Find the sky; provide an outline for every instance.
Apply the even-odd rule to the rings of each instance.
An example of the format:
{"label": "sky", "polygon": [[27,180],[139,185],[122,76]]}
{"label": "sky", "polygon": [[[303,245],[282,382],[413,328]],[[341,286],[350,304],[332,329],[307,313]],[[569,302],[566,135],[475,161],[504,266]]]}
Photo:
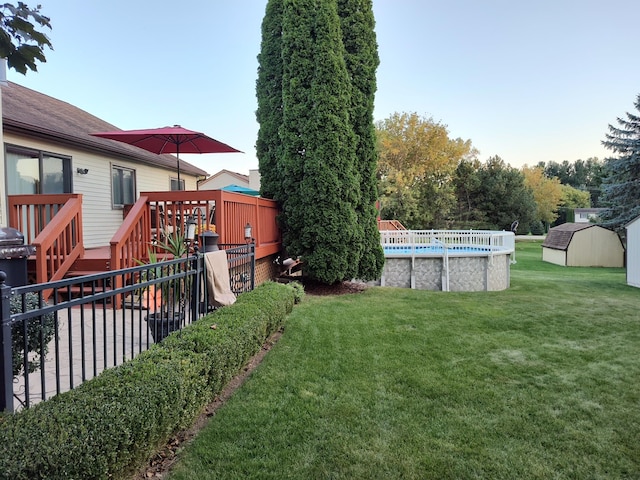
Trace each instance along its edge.
{"label": "sky", "polygon": [[[481,162],[496,154],[512,166],[612,156],[602,145],[609,124],[635,110],[634,103],[640,91],[640,56],[637,33],[640,4],[637,0],[446,0],[373,0],[380,64],[378,69],[374,121],[384,120],[396,112],[413,112],[447,126],[449,137],[472,141]],[[163,0],[37,0],[42,6],[41,13],[51,18],[52,30],[47,32],[55,50],[45,50],[47,61],[25,76],[9,70],[7,79],[67,102],[123,129],[153,128],[176,124],[204,133],[238,149],[244,153],[180,156],[211,174],[224,169],[246,174],[259,166],[254,147],[257,135],[255,84],[266,0],[191,0],[185,3]]]}

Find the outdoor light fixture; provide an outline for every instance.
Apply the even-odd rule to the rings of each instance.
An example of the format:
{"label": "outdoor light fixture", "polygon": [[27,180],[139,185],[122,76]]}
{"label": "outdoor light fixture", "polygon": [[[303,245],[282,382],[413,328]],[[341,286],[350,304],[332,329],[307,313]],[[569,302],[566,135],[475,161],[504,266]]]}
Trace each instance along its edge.
{"label": "outdoor light fixture", "polygon": [[195,216],[192,214],[187,217],[186,222],[186,234],[185,236],[187,240],[191,242],[191,241],[195,240],[195,238],[197,223]]}
{"label": "outdoor light fixture", "polygon": [[77,168],[77,170],[76,170],[78,174],[83,174],[83,175],[88,173],[90,171],[86,168]]}
{"label": "outdoor light fixture", "polygon": [[245,242],[247,243],[251,243],[253,239],[252,236],[252,227],[250,223],[247,223],[245,227],[244,228],[244,232]]}

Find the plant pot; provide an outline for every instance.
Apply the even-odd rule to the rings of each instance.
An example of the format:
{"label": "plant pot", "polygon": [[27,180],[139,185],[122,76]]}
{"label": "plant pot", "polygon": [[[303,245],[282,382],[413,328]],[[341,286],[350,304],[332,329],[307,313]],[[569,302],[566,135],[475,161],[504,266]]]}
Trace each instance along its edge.
{"label": "plant pot", "polygon": [[184,320],[184,313],[182,312],[162,313],[158,312],[149,314],[145,319],[149,326],[154,343],[158,343],[171,333],[181,328]]}

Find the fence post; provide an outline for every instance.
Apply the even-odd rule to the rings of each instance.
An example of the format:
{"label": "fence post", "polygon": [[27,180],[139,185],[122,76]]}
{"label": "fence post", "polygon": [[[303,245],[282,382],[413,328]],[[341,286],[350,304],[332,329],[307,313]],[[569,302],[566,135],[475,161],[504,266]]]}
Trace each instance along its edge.
{"label": "fence post", "polygon": [[1,316],[0,343],[2,359],[2,365],[0,368],[0,411],[5,411],[13,412],[14,408],[13,403],[13,383],[12,340],[10,308],[11,287],[6,285],[5,282],[7,277],[5,272],[0,271],[0,312]]}
{"label": "fence post", "polygon": [[192,269],[195,270],[195,274],[192,278],[192,293],[191,298],[192,306],[191,313],[192,317],[190,322],[193,323],[201,316],[201,306],[202,302],[201,295],[201,278],[202,274],[201,257],[197,245],[194,248],[194,254],[191,266]]}
{"label": "fence post", "polygon": [[255,287],[255,251],[256,244],[252,242],[250,245],[251,263],[251,291],[253,291]]}

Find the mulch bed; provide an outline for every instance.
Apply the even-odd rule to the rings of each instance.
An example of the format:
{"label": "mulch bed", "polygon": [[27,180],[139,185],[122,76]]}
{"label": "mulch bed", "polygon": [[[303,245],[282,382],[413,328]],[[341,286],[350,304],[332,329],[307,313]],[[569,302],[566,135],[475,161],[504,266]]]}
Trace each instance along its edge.
{"label": "mulch bed", "polygon": [[337,282],[331,285],[328,285],[308,280],[301,280],[301,282],[304,286],[305,293],[311,295],[323,296],[330,295],[339,295],[360,293],[366,290],[367,286],[364,282],[350,281]]}

